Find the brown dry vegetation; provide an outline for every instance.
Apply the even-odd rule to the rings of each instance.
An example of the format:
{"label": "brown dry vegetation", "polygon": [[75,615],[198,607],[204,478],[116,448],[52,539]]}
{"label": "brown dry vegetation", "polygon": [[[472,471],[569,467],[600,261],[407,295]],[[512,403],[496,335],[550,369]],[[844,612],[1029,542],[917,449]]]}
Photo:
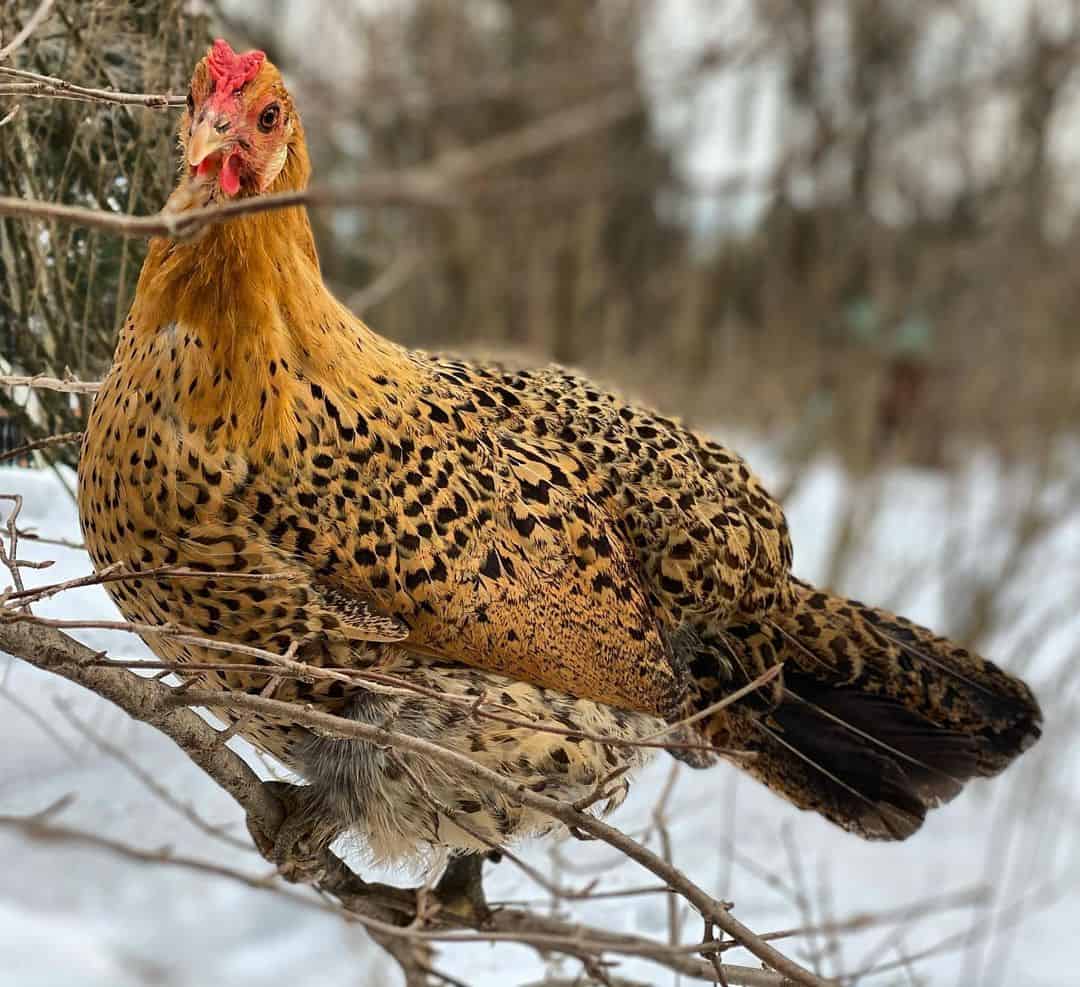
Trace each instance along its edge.
{"label": "brown dry vegetation", "polygon": [[[474,181],[467,202],[445,212],[318,213],[326,275],[383,333],[414,345],[520,353],[584,366],[698,421],[801,427],[805,440],[837,446],[856,464],[871,462],[896,438],[922,461],[941,462],[943,439],[991,441],[1014,453],[1076,421],[1080,371],[1073,174],[1069,148],[1079,31],[1073,2],[1021,19],[1005,32],[976,0],[753,2],[754,18],[724,19],[733,4],[700,2],[703,41],[647,54],[657,5],[646,0],[428,2],[363,7],[335,0],[305,22],[289,5],[222,4],[223,26],[237,41],[264,47],[282,63],[300,96],[321,180],[341,185],[370,169],[400,168],[502,134],[549,114],[621,92],[640,95],[641,110],[599,133]],[[58,229],[47,251],[35,225],[0,220],[0,339],[16,367],[94,378],[105,365],[138,268],[140,246],[99,233]],[[29,101],[0,131],[0,177],[16,194],[130,212],[153,211],[170,185],[169,113],[128,106],[86,108],[83,103]],[[181,2],[81,4],[50,17],[36,44],[15,52],[13,65],[127,91],[183,93],[188,67],[211,30]],[[775,152],[764,165],[713,178],[685,168],[686,148],[740,133],[714,92],[729,81],[745,94],[739,112],[773,118]],[[689,233],[702,217],[739,215],[749,194],[764,205],[756,222],[729,235]],[[35,3],[5,4],[0,26],[9,38]],[[74,427],[55,403],[56,424]]]}

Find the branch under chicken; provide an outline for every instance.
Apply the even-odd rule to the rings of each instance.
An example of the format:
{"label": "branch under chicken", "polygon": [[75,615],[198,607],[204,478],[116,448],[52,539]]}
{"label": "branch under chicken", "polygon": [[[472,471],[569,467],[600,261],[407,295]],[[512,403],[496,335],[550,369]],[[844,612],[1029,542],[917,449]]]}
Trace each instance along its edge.
{"label": "branch under chicken", "polygon": [[[272,835],[281,826],[285,814],[279,801],[240,756],[223,744],[217,731],[189,707],[203,701],[199,694],[178,692],[160,681],[101,664],[102,656],[57,629],[21,620],[0,623],[0,649],[82,686],[123,708],[130,716],[165,733],[245,810],[250,827]],[[785,957],[731,917],[726,908],[678,871],[635,841],[584,812],[534,793],[512,791],[513,795],[545,810],[571,827],[608,843],[660,876],[668,886],[708,913],[733,938],[720,946],[742,945],[771,965],[776,973],[728,964],[722,967],[729,984],[750,987],[782,987],[794,984],[817,985],[829,984]],[[581,957],[591,950],[641,956],[684,975],[708,981],[715,978],[714,964],[688,956],[702,947],[682,946],[675,950],[641,937],[618,935],[536,915],[522,909],[498,909],[492,913],[490,926],[477,931],[483,941],[513,941]],[[416,918],[417,895],[410,891],[364,881],[328,849],[317,889],[334,896],[351,915],[362,922],[384,946],[387,936],[410,936],[429,941],[456,941],[461,937],[446,930],[462,923],[440,913],[440,932],[430,933],[409,928]],[[461,769],[476,770],[477,766],[453,752],[392,731],[379,730],[338,717],[328,717],[334,730],[368,732],[381,743],[417,745],[429,756],[448,759]],[[492,781],[513,790],[513,784],[495,775]],[[310,713],[325,728],[325,715]],[[293,708],[292,714],[305,718],[306,711]]]}

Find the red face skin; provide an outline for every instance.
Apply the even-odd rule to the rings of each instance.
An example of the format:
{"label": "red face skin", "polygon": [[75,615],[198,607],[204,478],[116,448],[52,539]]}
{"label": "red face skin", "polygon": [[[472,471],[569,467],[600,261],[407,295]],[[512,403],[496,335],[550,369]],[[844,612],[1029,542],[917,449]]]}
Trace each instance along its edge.
{"label": "red face skin", "polygon": [[288,99],[275,69],[266,61],[262,51],[238,55],[221,39],[196,70],[189,96],[185,148],[191,176],[207,184],[217,177],[217,184],[225,197],[235,197],[244,187],[251,195],[264,192],[277,176],[285,162],[290,127]]}

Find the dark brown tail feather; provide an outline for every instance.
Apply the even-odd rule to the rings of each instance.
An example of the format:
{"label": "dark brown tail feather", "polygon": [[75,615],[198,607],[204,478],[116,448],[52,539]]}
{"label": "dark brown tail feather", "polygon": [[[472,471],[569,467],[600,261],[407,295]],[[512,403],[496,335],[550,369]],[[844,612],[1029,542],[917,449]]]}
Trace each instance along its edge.
{"label": "dark brown tail feather", "polygon": [[927,811],[954,798],[969,778],[997,774],[1039,738],[1042,715],[1029,687],[982,658],[898,616],[797,583],[793,610],[767,623],[734,628],[727,636],[749,670],[762,664],[762,656],[777,655],[785,664],[780,702],[765,714],[751,709],[727,717],[716,738],[751,752],[755,757],[737,762],[795,805],[818,812],[844,828],[870,839],[902,840],[919,829]]}

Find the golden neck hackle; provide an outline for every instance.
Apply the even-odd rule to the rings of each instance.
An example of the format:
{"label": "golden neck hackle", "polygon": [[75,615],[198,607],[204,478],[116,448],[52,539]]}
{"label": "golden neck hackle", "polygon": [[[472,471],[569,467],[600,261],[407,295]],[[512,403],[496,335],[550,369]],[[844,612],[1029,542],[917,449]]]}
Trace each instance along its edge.
{"label": "golden neck hackle", "polygon": [[[286,443],[291,423],[293,377],[284,368],[295,368],[324,383],[346,389],[369,373],[399,376],[407,371],[398,347],[376,335],[339,303],[324,285],[309,219],[303,206],[243,216],[211,227],[192,242],[152,239],[140,277],[132,313],[133,330],[142,336],[171,332],[179,338],[190,337],[192,344],[155,348],[159,358],[180,362],[179,410],[184,421],[203,426],[224,417],[232,441],[254,448],[277,449]],[[290,148],[287,162],[268,193],[305,189],[310,169],[301,134]]]}

